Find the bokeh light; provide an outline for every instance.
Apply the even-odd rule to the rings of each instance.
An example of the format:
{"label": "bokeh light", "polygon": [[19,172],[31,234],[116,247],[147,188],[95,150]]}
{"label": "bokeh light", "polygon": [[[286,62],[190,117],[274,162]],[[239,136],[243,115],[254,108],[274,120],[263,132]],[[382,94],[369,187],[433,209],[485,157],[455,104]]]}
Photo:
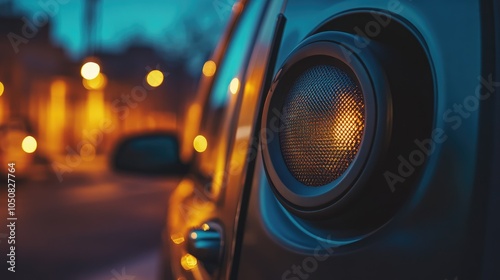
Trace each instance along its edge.
{"label": "bokeh light", "polygon": [[100,67],[97,63],[93,62],[88,62],[84,64],[81,69],[81,74],[84,79],[90,80],[94,79],[99,75],[100,71]]}
{"label": "bokeh light", "polygon": [[208,144],[207,140],[203,135],[199,135],[197,136],[196,136],[193,142],[193,146],[196,151],[200,153],[204,152],[207,148]]}
{"label": "bokeh light", "polygon": [[87,90],[98,90],[102,89],[106,86],[107,82],[107,78],[106,77],[103,73],[99,73],[95,78],[90,80],[86,79],[83,79],[82,83]]}
{"label": "bokeh light", "polygon": [[4,90],[5,88],[3,83],[1,81],[0,83],[0,96],[2,96],[4,92]]}
{"label": "bokeh light", "polygon": [[171,234],[171,239],[173,243],[178,244],[180,244],[184,242],[185,240],[183,235],[181,234],[173,234],[172,236]]}
{"label": "bokeh light", "polygon": [[240,86],[240,82],[238,78],[234,78],[231,82],[229,86],[229,89],[232,94],[236,94],[238,91]]}
{"label": "bokeh light", "polygon": [[29,153],[34,153],[37,148],[37,142],[35,138],[31,136],[27,136],[23,139],[22,144],[22,148],[24,152]]}
{"label": "bokeh light", "polygon": [[190,270],[196,267],[197,265],[197,258],[190,254],[185,254],[181,259],[181,263],[182,267],[186,270]]}
{"label": "bokeh light", "polygon": [[214,75],[216,71],[217,67],[215,62],[211,60],[210,60],[206,62],[205,63],[203,66],[202,72],[205,76],[210,77]]}
{"label": "bokeh light", "polygon": [[151,70],[153,71],[149,72],[146,78],[148,84],[153,87],[157,87],[161,85],[163,83],[164,77],[163,73],[161,71],[157,70]]}
{"label": "bokeh light", "polygon": [[201,227],[204,231],[206,231],[210,230],[210,226],[208,224],[204,223]]}

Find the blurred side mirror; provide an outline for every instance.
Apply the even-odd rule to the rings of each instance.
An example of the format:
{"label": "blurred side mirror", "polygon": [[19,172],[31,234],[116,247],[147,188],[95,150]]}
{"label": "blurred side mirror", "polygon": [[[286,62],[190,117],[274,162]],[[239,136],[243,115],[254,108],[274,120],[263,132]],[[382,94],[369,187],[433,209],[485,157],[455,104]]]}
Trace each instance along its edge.
{"label": "blurred side mirror", "polygon": [[152,175],[179,175],[184,174],[187,170],[187,165],[182,163],[179,156],[179,142],[175,135],[164,133],[157,133],[153,134],[149,134],[134,136],[126,138],[118,144],[112,157],[111,162],[114,169],[118,171],[137,173]]}

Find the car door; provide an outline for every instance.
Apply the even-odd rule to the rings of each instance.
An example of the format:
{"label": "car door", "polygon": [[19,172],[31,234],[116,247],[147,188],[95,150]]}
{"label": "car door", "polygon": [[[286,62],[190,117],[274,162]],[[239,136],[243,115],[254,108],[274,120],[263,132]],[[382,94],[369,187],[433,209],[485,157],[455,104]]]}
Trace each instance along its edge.
{"label": "car door", "polygon": [[257,152],[251,180],[246,180],[248,207],[240,211],[241,250],[235,267],[237,279],[493,279],[500,277],[492,263],[498,262],[500,256],[490,248],[498,248],[498,241],[490,235],[499,229],[491,223],[499,216],[494,197],[499,190],[498,171],[498,134],[490,134],[498,125],[498,100],[493,94],[498,91],[498,60],[495,56],[494,30],[498,30],[498,3],[493,1],[434,2],[425,1],[300,1],[290,0],[282,14],[286,21],[278,43],[277,63],[269,66],[273,82],[263,93],[262,118],[256,124],[261,146]]}
{"label": "car door", "polygon": [[[195,115],[193,122],[200,121],[199,126],[187,123],[184,142],[190,144],[194,153],[194,157],[189,175],[181,181],[169,200],[168,213],[164,238],[171,269],[169,273],[176,279],[222,279],[229,277],[234,256],[235,236],[242,189],[247,167],[246,153],[248,149],[244,144],[249,142],[251,128],[249,124],[259,110],[255,100],[259,95],[259,90],[266,61],[267,46],[262,45],[263,40],[259,34],[261,23],[267,19],[269,6],[275,6],[267,1],[239,1],[232,7],[234,17],[214,56],[205,66],[212,69],[204,69],[204,80],[202,80],[198,99],[187,112]],[[260,57],[255,54],[254,49],[259,49]],[[254,104],[248,102],[249,97]]]}

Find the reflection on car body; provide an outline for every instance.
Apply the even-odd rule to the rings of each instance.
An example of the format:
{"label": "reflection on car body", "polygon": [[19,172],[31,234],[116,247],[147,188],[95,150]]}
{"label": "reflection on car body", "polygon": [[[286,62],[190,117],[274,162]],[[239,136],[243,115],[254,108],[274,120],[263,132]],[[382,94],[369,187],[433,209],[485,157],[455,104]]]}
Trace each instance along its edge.
{"label": "reflection on car body", "polygon": [[[498,77],[498,60],[495,56],[494,34],[488,32],[498,27],[499,4],[493,1],[467,1],[458,6],[443,3],[396,1],[241,1],[214,56],[205,64],[197,98],[187,112],[188,125],[181,138],[181,157],[191,162],[191,168],[170,198],[164,238],[164,250],[170,261],[165,264],[165,277],[176,279],[462,279],[494,279],[500,274],[493,264],[499,257],[494,233],[498,233],[498,208],[491,198],[499,193],[499,178],[492,172],[498,164],[498,135],[489,133],[499,124],[499,99],[473,100],[479,77]],[[465,99],[475,106],[459,128],[452,128],[444,115],[447,109]],[[461,25],[460,32],[451,31]]]}

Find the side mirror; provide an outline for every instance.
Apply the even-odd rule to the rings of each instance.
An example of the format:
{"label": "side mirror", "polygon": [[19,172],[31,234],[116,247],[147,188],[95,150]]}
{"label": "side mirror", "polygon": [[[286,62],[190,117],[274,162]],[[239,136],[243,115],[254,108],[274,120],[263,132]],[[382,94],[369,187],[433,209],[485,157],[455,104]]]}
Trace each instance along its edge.
{"label": "side mirror", "polygon": [[155,133],[128,137],[121,141],[117,146],[111,159],[111,163],[114,169],[118,171],[154,175],[179,175],[183,174],[188,170],[187,165],[182,163],[179,156],[179,142],[175,135],[164,133]]}

